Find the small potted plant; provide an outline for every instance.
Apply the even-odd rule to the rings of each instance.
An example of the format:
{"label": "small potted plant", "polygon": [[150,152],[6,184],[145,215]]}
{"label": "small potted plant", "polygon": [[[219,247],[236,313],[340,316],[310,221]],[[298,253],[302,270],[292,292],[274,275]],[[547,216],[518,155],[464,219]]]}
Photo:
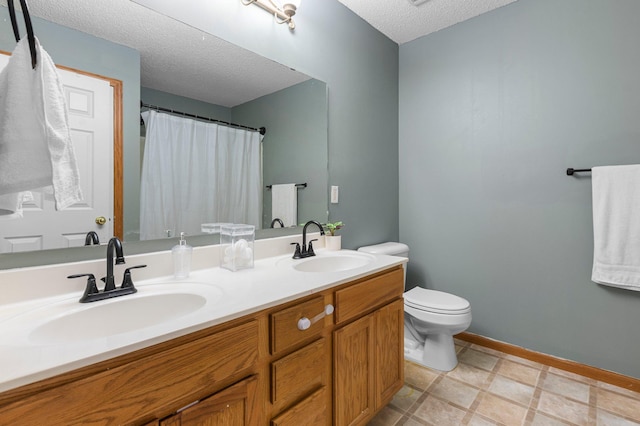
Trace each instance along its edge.
{"label": "small potted plant", "polygon": [[344,227],[344,223],[341,221],[337,221],[339,222],[328,223],[324,225],[325,229],[325,247],[329,250],[341,250],[341,235],[336,235],[336,231]]}

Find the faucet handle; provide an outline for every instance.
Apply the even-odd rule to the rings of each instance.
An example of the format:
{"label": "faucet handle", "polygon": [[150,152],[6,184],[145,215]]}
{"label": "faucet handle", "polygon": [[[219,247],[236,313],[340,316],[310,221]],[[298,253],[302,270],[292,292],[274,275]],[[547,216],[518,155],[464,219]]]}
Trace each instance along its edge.
{"label": "faucet handle", "polygon": [[123,281],[121,285],[121,288],[131,288],[135,289],[131,276],[131,274],[130,270],[133,269],[145,268],[148,265],[136,265],[125,269],[124,275],[123,277]]}
{"label": "faucet handle", "polygon": [[295,245],[295,251],[293,257],[293,259],[298,259],[302,258],[300,244],[296,242],[293,242],[289,244],[291,245]]}
{"label": "faucet handle", "polygon": [[95,276],[90,273],[86,274],[78,274],[70,275],[66,278],[71,279],[83,277],[88,277],[84,293],[82,297],[80,298],[80,302],[86,302],[88,297],[88,296],[99,293],[96,283]]}
{"label": "faucet handle", "polygon": [[306,253],[307,258],[308,257],[315,256],[315,253],[312,244],[313,241],[318,241],[317,239],[313,239],[309,241]]}

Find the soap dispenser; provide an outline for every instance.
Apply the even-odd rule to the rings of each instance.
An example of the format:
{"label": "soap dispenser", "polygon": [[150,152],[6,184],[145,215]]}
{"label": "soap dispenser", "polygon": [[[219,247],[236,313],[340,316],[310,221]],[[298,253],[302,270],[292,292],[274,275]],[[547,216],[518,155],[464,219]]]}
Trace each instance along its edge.
{"label": "soap dispenser", "polygon": [[186,244],[186,240],[184,238],[185,233],[181,231],[179,244],[172,248],[172,254],[174,265],[174,277],[179,279],[188,277],[190,272],[191,260],[192,252],[193,248]]}

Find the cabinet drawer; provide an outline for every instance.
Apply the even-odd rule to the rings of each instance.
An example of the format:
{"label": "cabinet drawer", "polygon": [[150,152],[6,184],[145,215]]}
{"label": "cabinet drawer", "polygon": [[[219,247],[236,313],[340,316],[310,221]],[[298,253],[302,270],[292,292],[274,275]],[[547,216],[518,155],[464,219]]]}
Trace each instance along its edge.
{"label": "cabinet drawer", "polygon": [[327,425],[328,420],[326,387],[323,387],[310,396],[272,420],[271,426],[298,426],[302,425],[309,426],[318,426]]}
{"label": "cabinet drawer", "polygon": [[400,268],[343,289],[336,291],[336,302],[335,319],[337,324],[346,321],[356,318],[385,304],[402,295],[404,288],[404,274],[402,269]]}
{"label": "cabinet drawer", "polygon": [[326,361],[327,357],[325,338],[322,338],[317,341],[308,345],[301,349],[279,360],[272,363],[271,368],[271,401],[274,405],[285,406],[289,403],[318,388],[327,383]]}
{"label": "cabinet drawer", "polygon": [[298,321],[302,318],[313,318],[324,311],[324,300],[323,296],[318,296],[309,300],[279,311],[270,315],[271,339],[271,353],[275,354],[305,340],[319,336],[324,326],[324,321],[321,320],[311,324],[309,328],[301,331],[298,327]]}

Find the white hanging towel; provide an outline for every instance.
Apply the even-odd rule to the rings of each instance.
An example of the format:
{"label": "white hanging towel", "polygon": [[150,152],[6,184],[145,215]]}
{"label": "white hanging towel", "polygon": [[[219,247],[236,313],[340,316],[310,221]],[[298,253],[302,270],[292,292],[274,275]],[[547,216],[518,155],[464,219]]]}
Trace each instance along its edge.
{"label": "white hanging towel", "polygon": [[592,282],[633,290],[640,291],[640,165],[593,167],[592,172],[593,225],[594,231],[594,256],[592,276]]}
{"label": "white hanging towel", "polygon": [[296,185],[292,183],[293,184],[284,184],[272,185],[271,191],[272,195],[272,220],[278,218],[282,220],[285,227],[297,226],[297,190]]}
{"label": "white hanging towel", "polygon": [[0,196],[48,186],[53,186],[56,209],[61,210],[83,199],[79,183],[79,175],[71,140],[63,90],[53,61],[36,40],[37,63],[36,68],[32,70],[30,52],[27,37],[23,37],[18,43],[5,69],[0,72]]}

